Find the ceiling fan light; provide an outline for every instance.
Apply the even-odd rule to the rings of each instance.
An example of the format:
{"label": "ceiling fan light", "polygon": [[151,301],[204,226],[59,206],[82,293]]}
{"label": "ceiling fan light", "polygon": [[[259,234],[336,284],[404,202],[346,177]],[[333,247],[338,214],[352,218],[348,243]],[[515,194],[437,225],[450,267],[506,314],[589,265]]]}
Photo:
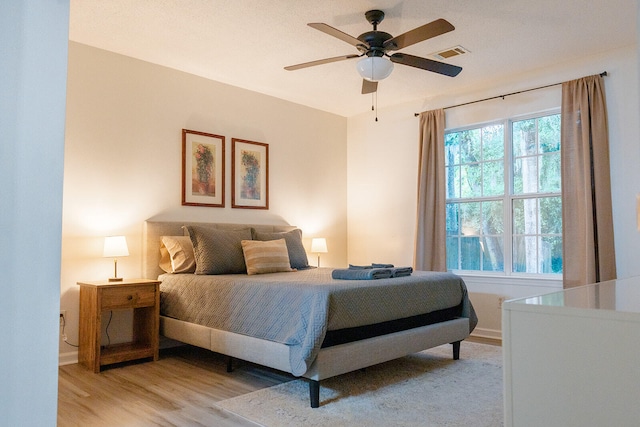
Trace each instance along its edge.
{"label": "ceiling fan light", "polygon": [[390,61],[382,57],[376,56],[371,56],[363,58],[357,62],[357,70],[363,79],[374,82],[384,79],[390,75],[395,65]]}

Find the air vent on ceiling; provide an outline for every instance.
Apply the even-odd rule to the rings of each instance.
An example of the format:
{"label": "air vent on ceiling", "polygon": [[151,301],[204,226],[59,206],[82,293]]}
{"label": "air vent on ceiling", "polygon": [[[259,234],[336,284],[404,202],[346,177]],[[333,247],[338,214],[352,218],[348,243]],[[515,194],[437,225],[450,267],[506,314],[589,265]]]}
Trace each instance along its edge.
{"label": "air vent on ceiling", "polygon": [[459,45],[440,51],[432,54],[432,56],[436,58],[441,60],[450,58],[456,56],[463,55],[461,54],[469,53],[470,51]]}

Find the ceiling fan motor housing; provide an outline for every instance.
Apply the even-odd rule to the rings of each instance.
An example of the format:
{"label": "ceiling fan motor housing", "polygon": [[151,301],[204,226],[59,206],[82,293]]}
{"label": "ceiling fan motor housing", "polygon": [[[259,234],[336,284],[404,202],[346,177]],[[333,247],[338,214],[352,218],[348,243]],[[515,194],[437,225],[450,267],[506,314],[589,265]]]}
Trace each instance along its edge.
{"label": "ceiling fan motor housing", "polygon": [[374,31],[365,32],[358,37],[358,39],[368,45],[369,47],[366,51],[367,56],[384,56],[387,49],[383,46],[385,42],[394,37],[390,34],[385,32],[379,31],[374,30]]}

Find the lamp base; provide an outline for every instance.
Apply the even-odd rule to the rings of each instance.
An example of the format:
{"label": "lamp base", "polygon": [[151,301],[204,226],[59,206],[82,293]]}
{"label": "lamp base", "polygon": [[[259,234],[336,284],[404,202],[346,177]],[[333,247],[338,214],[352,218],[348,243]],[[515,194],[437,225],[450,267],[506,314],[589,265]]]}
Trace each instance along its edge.
{"label": "lamp base", "polygon": [[109,278],[108,281],[111,282],[118,282],[123,281],[123,278],[119,278],[115,277],[116,278]]}

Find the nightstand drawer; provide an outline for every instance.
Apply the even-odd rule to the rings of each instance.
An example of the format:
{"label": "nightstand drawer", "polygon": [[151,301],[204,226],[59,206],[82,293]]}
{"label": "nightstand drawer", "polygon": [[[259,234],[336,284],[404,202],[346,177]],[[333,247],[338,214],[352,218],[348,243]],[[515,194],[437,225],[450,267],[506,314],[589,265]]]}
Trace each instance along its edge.
{"label": "nightstand drawer", "polygon": [[101,297],[101,309],[106,310],[124,308],[135,308],[153,306],[155,305],[155,294],[156,286],[152,284],[148,285],[143,285],[132,287],[115,287],[103,289]]}

